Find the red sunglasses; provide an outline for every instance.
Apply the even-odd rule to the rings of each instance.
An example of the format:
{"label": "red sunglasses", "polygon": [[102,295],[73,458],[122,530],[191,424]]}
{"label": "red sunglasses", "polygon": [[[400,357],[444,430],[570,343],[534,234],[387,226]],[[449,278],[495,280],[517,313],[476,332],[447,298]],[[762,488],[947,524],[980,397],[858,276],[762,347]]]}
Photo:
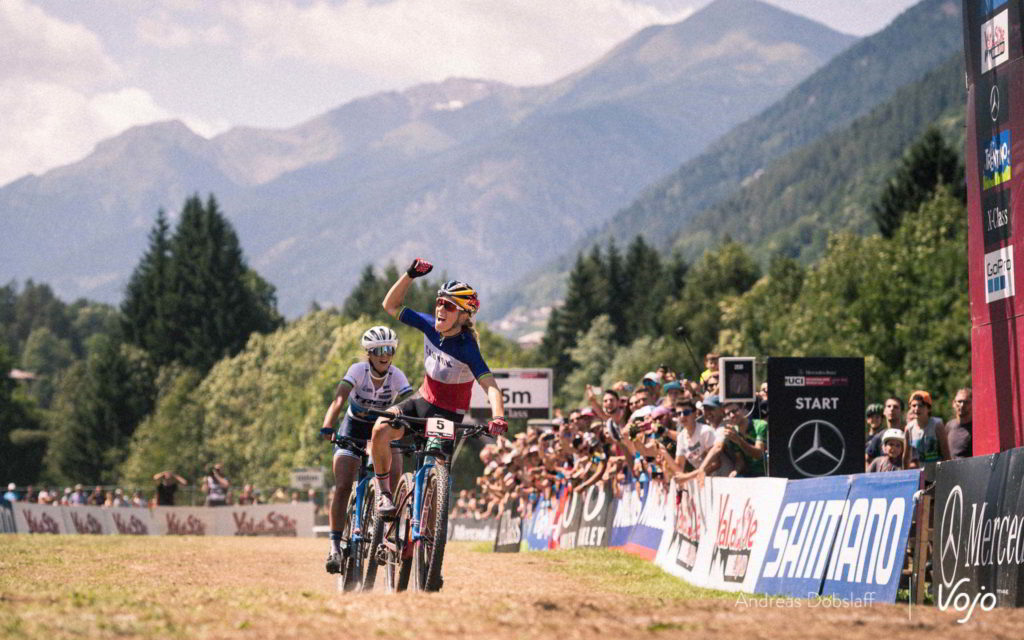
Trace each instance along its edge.
{"label": "red sunglasses", "polygon": [[456,312],[461,310],[455,303],[449,300],[442,298],[438,298],[436,302],[436,306],[441,307],[448,311],[452,312]]}

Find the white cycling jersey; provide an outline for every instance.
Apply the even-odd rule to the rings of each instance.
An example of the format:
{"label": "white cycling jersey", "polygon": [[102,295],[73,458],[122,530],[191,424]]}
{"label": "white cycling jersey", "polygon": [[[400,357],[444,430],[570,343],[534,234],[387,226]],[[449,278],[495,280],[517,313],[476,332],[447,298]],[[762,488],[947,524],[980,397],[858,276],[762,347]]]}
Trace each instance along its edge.
{"label": "white cycling jersey", "polygon": [[342,382],[352,387],[348,397],[348,404],[347,415],[357,420],[373,422],[374,418],[365,413],[366,409],[384,410],[393,405],[398,399],[412,390],[405,374],[398,367],[390,366],[383,383],[379,388],[375,388],[371,379],[371,366],[369,362],[358,362],[350,367],[342,379]]}

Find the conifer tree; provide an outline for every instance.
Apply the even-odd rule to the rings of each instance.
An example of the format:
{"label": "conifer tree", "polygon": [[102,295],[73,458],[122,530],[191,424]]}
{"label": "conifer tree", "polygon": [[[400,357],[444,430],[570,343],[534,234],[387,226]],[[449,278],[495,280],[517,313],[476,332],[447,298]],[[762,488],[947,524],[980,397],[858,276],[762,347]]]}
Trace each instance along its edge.
{"label": "conifer tree", "polygon": [[121,307],[123,333],[125,340],[147,351],[156,363],[166,364],[173,358],[174,347],[168,337],[168,281],[170,257],[169,226],[164,211],[160,209],[153,227],[150,232],[148,249],[130,277]]}

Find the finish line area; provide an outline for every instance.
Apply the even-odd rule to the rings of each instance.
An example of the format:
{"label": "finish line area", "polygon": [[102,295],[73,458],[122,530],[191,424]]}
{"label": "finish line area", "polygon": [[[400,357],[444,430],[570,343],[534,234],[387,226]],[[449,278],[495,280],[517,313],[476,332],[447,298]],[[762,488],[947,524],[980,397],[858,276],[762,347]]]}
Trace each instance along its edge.
{"label": "finish line area", "polygon": [[297,638],[339,633],[348,638],[439,638],[444,637],[533,638],[651,637],[668,631],[668,638],[684,633],[703,638],[876,638],[881,631],[899,638],[936,638],[952,633],[964,638],[1016,638],[1024,618],[1020,609],[976,610],[968,624],[956,623],[961,614],[932,607],[854,603],[735,594],[699,589],[665,573],[652,564],[616,550],[590,549],[544,553],[495,554],[487,544],[451,542],[446,547],[444,588],[438,593],[339,593],[336,578],[323,572],[324,539],[164,536],[160,537],[3,535],[0,564],[0,636],[14,638],[126,637],[131,638]]}

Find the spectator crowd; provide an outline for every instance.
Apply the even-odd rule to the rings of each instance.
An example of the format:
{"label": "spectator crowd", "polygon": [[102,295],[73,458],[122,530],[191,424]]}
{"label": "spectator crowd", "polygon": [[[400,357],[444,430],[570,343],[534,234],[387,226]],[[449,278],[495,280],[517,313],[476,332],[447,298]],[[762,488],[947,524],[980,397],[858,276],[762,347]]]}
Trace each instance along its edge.
{"label": "spectator crowd", "polygon": [[[761,384],[754,403],[722,402],[719,393],[718,354],[706,354],[705,370],[693,381],[664,365],[644,375],[637,385],[622,380],[605,390],[587,384],[584,405],[568,412],[558,411],[551,424],[528,426],[524,431],[484,447],[480,454],[484,467],[474,489],[461,491],[454,504],[454,516],[481,519],[498,515],[510,499],[520,499],[527,517],[540,499],[553,499],[564,489],[579,492],[596,483],[610,481],[617,498],[628,482],[645,479],[658,482],[698,480],[711,476],[746,477],[764,476],[769,414],[768,384]],[[896,471],[942,460],[972,456],[971,390],[965,387],[957,392],[951,407],[952,419],[945,423],[933,410],[930,392],[913,390],[906,403],[895,395],[867,406],[865,418],[865,471],[870,472]]]}

